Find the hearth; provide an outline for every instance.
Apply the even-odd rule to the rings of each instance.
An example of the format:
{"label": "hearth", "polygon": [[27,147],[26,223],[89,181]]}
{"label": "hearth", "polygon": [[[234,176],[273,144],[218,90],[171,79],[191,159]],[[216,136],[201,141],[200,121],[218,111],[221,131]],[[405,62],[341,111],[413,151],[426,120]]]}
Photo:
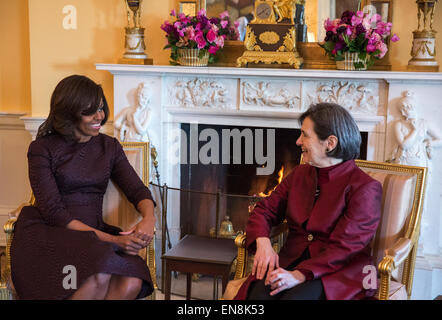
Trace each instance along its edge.
{"label": "hearth", "polygon": [[[216,220],[218,216],[218,227],[227,215],[233,225],[234,231],[244,231],[249,213],[249,206],[263,196],[268,196],[282,179],[287,176],[300,161],[301,150],[295,143],[300,134],[300,129],[243,127],[233,126],[200,124],[196,126],[187,123],[181,125],[182,135],[181,140],[180,189],[180,219],[181,235],[191,234],[209,236],[216,226]],[[362,131],[361,159],[366,159],[367,143],[367,133]],[[259,160],[259,145],[262,141],[262,155],[267,159],[266,164]],[[228,148],[219,141],[226,141],[226,132],[231,134]],[[266,174],[259,174],[258,169],[266,168]],[[206,159],[213,159],[210,164]],[[191,154],[198,153],[198,157]],[[258,132],[264,133],[261,137]],[[215,138],[211,140],[208,135]],[[237,154],[240,149],[240,155]]]}

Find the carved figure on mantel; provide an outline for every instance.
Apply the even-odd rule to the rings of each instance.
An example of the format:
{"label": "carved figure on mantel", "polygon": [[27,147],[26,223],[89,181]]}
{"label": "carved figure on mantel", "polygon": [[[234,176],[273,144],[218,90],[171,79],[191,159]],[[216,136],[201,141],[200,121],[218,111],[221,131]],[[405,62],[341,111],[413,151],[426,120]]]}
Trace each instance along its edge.
{"label": "carved figure on mantel", "polygon": [[[391,162],[408,165],[426,167],[428,168],[428,176],[426,190],[431,190],[430,186],[433,184],[431,163],[433,148],[442,146],[442,141],[440,133],[429,121],[418,117],[417,105],[413,91],[404,91],[399,106],[403,118],[397,121],[394,126],[394,133],[397,141],[397,145],[393,152]],[[428,247],[432,245],[432,233],[429,229],[434,219],[429,215],[439,215],[439,210],[432,210],[428,211],[427,208],[439,207],[431,204],[433,201],[433,194],[427,194],[423,210],[421,226],[422,231],[418,247],[418,256],[429,250]],[[440,199],[440,195],[436,195],[436,204],[439,204]]]}
{"label": "carved figure on mantel", "polygon": [[295,94],[291,94],[286,88],[281,88],[278,92],[276,87],[271,87],[269,82],[261,81],[255,84],[248,82],[243,82],[243,100],[245,104],[253,105],[266,106],[279,107],[294,108],[298,103],[299,105],[300,97]]}
{"label": "carved figure on mantel", "polygon": [[377,115],[379,102],[378,89],[367,83],[357,83],[346,81],[332,81],[334,82],[319,83],[315,94],[308,93],[307,96],[310,104],[321,103],[323,102],[328,103],[335,103],[339,104],[354,114],[360,113]]}
{"label": "carved figure on mantel", "polygon": [[192,80],[184,80],[176,81],[174,86],[170,90],[170,95],[173,104],[189,107],[191,106],[198,107],[203,107],[224,108],[228,99],[228,91],[221,82],[197,79]]}
{"label": "carved figure on mantel", "polygon": [[115,128],[120,130],[120,141],[131,141],[135,142],[139,141],[144,142],[149,142],[148,126],[151,119],[150,115],[151,111],[149,107],[152,96],[151,89],[146,83],[142,83],[138,86],[137,93],[137,103],[135,106],[124,108],[118,116],[115,122]]}
{"label": "carved figure on mantel", "polygon": [[397,142],[397,146],[393,153],[392,162],[403,164],[429,167],[430,162],[432,155],[432,148],[442,146],[442,140],[438,131],[434,128],[430,122],[424,119],[418,118],[418,115],[416,103],[413,92],[409,91],[404,91],[400,104],[400,110],[403,118],[396,122],[394,129]]}

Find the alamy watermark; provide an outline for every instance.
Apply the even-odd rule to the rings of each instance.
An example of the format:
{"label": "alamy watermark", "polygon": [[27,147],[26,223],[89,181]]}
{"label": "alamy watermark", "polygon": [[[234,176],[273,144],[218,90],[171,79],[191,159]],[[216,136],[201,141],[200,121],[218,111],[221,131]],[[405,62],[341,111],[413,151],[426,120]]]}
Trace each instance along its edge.
{"label": "alamy watermark", "polygon": [[245,128],[241,130],[237,128],[231,129],[222,129],[218,131],[212,128],[206,128],[200,131],[198,129],[198,124],[192,123],[188,132],[182,129],[172,129],[167,142],[168,148],[167,158],[169,163],[173,165],[180,164],[257,164],[256,175],[269,175],[273,173],[275,169],[275,129],[249,128]]}
{"label": "alamy watermark", "polygon": [[77,289],[77,271],[75,266],[71,265],[65,265],[63,269],[63,274],[68,274],[63,278],[62,285],[65,290]]}
{"label": "alamy watermark", "polygon": [[375,266],[373,265],[365,265],[363,269],[363,274],[367,274],[368,275],[363,278],[363,282],[362,284],[364,289],[368,290],[371,289],[376,290],[377,288],[377,270]]}

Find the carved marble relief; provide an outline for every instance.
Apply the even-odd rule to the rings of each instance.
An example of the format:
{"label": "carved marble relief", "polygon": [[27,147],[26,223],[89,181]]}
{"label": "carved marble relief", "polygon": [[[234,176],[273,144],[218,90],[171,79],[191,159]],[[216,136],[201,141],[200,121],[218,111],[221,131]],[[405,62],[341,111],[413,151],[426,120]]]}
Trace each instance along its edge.
{"label": "carved marble relief", "polygon": [[152,96],[152,91],[150,85],[144,82],[139,84],[137,90],[136,105],[124,108],[117,116],[114,123],[115,128],[120,131],[120,141],[142,142],[146,142],[150,141],[148,128],[151,118],[151,111],[150,107]]}
{"label": "carved marble relief", "polygon": [[232,95],[226,85],[220,81],[213,79],[206,79],[196,78],[194,79],[178,79],[172,80],[172,82],[169,86],[169,105],[177,106],[192,107],[226,108],[228,105],[232,105],[229,95]]}
{"label": "carved marble relief", "polygon": [[392,155],[391,161],[402,164],[417,166],[429,167],[432,158],[433,148],[442,146],[442,136],[438,129],[430,122],[418,116],[418,107],[414,92],[408,90],[403,92],[399,104],[399,108],[402,118],[395,122],[394,127],[395,138],[397,143]]}
{"label": "carved marble relief", "polygon": [[288,109],[300,109],[300,93],[299,84],[296,84],[296,88],[289,87],[286,82],[260,81],[245,81],[241,83],[241,101],[243,105],[248,106],[284,107]]}
{"label": "carved marble relief", "polygon": [[[394,136],[396,140],[396,144],[393,150],[391,158],[389,161],[401,164],[426,167],[428,169],[426,185],[426,192],[423,210],[421,228],[423,232],[419,240],[418,255],[421,255],[428,250],[431,252],[429,248],[433,247],[434,239],[432,239],[431,224],[438,220],[439,212],[427,209],[439,207],[441,194],[440,182],[435,179],[438,169],[433,168],[432,160],[435,149],[442,147],[442,135],[438,127],[430,121],[419,116],[418,104],[415,93],[410,90],[402,92],[402,96],[399,100],[398,106],[401,118],[393,123]],[[430,194],[427,190],[433,190]]]}
{"label": "carved marble relief", "polygon": [[353,114],[363,114],[378,115],[379,98],[380,94],[379,89],[379,85],[375,83],[347,81],[332,81],[328,82],[316,82],[306,86],[309,88],[306,91],[306,105],[303,107],[307,109],[309,105],[322,102],[336,103],[341,105]]}

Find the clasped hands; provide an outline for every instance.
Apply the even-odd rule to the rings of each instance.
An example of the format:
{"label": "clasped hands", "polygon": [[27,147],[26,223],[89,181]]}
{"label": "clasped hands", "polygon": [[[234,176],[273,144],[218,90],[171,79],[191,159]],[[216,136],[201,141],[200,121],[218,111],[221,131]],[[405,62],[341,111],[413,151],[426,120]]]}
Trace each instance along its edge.
{"label": "clasped hands", "polygon": [[124,232],[120,232],[120,236],[116,236],[116,244],[126,253],[132,255],[137,255],[138,251],[148,246],[152,240],[154,236],[154,229],[155,221],[154,219],[145,217],[137,224],[129,230]]}
{"label": "clasped hands", "polygon": [[305,276],[297,270],[289,271],[279,267],[279,255],[274,251],[269,238],[261,237],[256,240],[257,244],[257,248],[253,264],[252,273],[257,279],[261,280],[265,277],[265,285],[270,285],[271,290],[270,295],[272,296],[277,294],[284,290],[286,290],[294,287],[305,281]]}

